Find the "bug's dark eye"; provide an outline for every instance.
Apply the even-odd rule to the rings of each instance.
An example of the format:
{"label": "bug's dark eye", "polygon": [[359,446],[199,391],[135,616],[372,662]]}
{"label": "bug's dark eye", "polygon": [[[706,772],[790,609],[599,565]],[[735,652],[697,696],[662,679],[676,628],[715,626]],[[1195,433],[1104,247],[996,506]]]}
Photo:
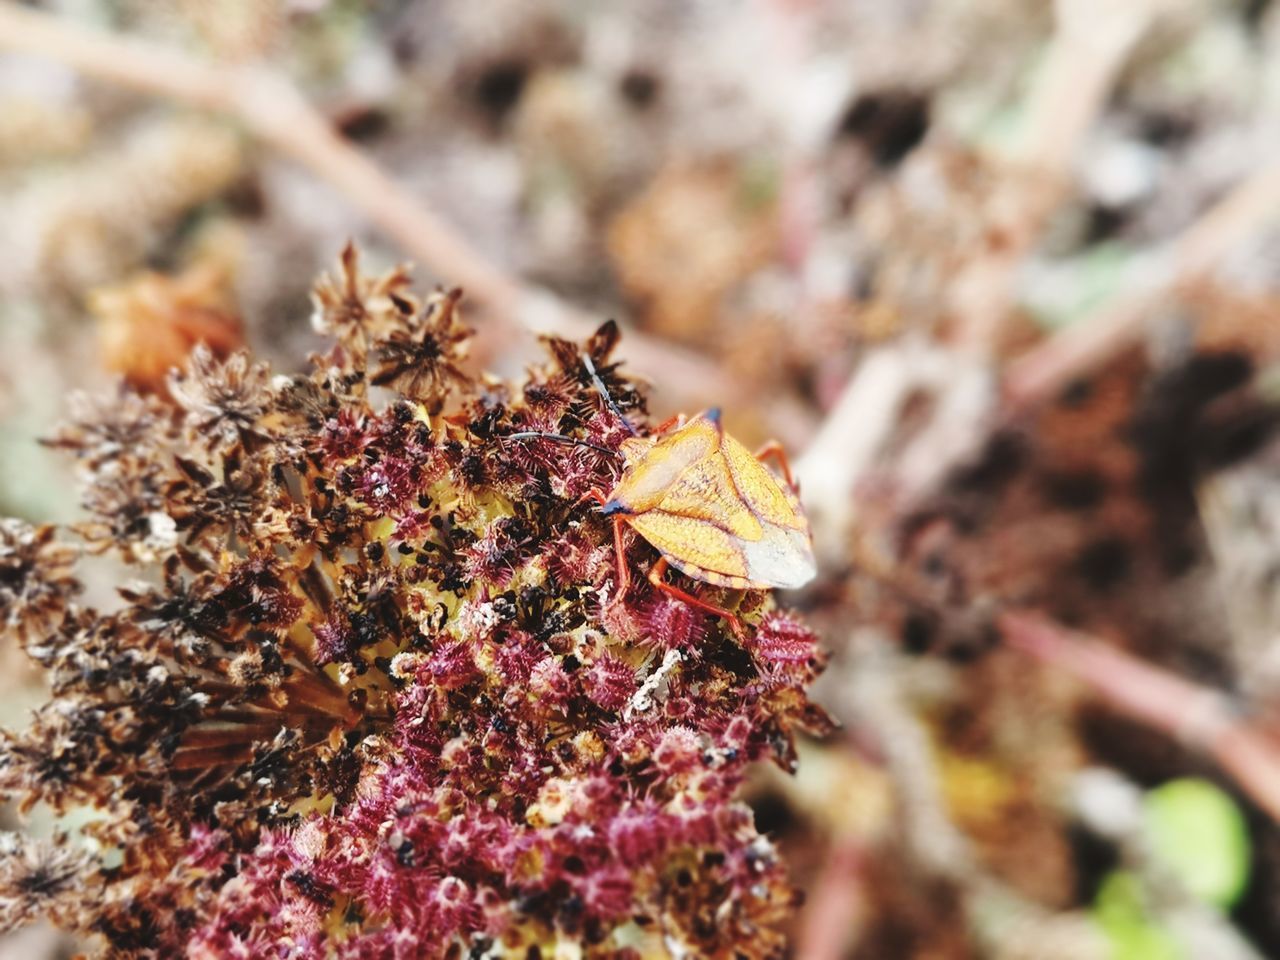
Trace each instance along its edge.
{"label": "bug's dark eye", "polygon": [[613,499],[607,502],[600,507],[600,513],[604,516],[610,516],[619,514],[628,515],[633,512],[625,507],[620,501]]}

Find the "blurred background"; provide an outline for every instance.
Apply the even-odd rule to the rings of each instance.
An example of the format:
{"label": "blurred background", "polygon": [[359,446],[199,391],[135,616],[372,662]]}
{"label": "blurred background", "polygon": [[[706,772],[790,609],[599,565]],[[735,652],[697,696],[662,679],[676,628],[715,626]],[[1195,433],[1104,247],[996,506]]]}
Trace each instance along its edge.
{"label": "blurred background", "polygon": [[[153,390],[199,340],[224,353],[245,344],[289,372],[321,345],[309,326],[311,284],[353,237],[372,269],[412,261],[418,285],[463,286],[475,367],[517,377],[545,331],[580,337],[610,317],[626,329],[619,355],[650,382],[654,418],[717,404],[744,443],[780,439],[796,464],[823,565],[817,584],[788,600],[820,628],[833,658],[816,696],[844,725],[830,741],[805,744],[796,775],[763,770],[749,792],[759,825],[782,845],[806,899],[795,920],[794,956],[819,960],[1280,957],[1280,453],[1273,441],[1280,375],[1280,6],[1264,0],[652,0],[646,3],[509,0],[3,0],[0,20],[0,513],[40,521],[76,520],[79,500],[71,464],[41,446],[80,389],[108,391],[119,376]],[[18,726],[43,692],[17,651],[0,651],[0,722]],[[73,948],[37,929],[0,943],[2,957],[52,958]]]}

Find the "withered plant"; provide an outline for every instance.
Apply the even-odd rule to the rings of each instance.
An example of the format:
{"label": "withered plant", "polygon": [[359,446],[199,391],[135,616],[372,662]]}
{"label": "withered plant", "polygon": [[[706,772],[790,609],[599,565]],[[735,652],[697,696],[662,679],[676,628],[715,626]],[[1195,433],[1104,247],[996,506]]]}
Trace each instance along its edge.
{"label": "withered plant", "polygon": [[[829,722],[804,691],[823,663],[812,633],[762,591],[732,592],[686,582],[742,617],[744,633],[651,588],[642,574],[658,556],[638,538],[627,541],[632,587],[619,597],[610,528],[585,496],[616,481],[620,464],[599,449],[510,434],[550,431],[614,451],[628,434],[617,409],[646,431],[643,394],[611,358],[619,332],[607,323],[584,345],[548,340],[550,359],[519,386],[463,373],[467,338],[456,291],[415,298],[403,270],[368,279],[348,248],[337,276],[316,287],[316,326],[336,339],[308,376],[277,376],[242,353],[221,361],[199,348],[163,397],[122,393],[83,407],[51,444],[72,452],[85,469],[87,520],[66,532],[9,521],[0,526],[0,626],[47,671],[52,694],[24,730],[4,734],[0,789],[25,810],[39,803],[64,816],[65,830],[47,843],[9,834],[0,851],[0,925],[11,927],[47,916],[105,957],[287,958],[780,956],[795,895],[774,850],[737,794],[749,765],[768,757],[789,768],[795,730],[823,731]],[[121,587],[118,609],[83,607],[73,562],[82,550],[108,553],[144,569],[147,580]]]}

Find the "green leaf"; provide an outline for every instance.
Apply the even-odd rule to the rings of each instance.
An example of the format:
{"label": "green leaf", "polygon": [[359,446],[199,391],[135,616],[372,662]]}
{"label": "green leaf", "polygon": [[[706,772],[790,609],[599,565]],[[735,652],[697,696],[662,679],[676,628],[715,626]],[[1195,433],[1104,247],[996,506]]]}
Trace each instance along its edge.
{"label": "green leaf", "polygon": [[1148,834],[1156,854],[1181,880],[1192,894],[1208,903],[1225,908],[1237,901],[1247,885],[1250,871],[1250,845],[1247,827],[1242,813],[1230,796],[1207,780],[1186,778],[1169,782],[1148,793],[1144,801]]}
{"label": "green leaf", "polygon": [[1185,956],[1175,940],[1166,932],[1148,921],[1142,904],[1138,880],[1129,871],[1115,870],[1105,878],[1098,891],[1092,912],[1094,920],[1111,943],[1110,960],[1185,960]]}

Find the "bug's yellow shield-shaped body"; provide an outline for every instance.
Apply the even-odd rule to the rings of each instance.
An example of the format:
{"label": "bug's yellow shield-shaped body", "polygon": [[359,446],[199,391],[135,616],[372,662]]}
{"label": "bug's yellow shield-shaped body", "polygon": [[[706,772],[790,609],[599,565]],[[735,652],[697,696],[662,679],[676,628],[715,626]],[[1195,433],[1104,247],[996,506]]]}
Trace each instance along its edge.
{"label": "bug's yellow shield-shaped body", "polygon": [[626,523],[662,553],[670,564],[695,579],[737,589],[796,588],[811,580],[816,571],[808,524],[794,494],[780,483],[749,450],[722,430],[716,414],[703,414],[655,441],[635,439],[623,446],[629,464],[606,506],[606,512],[626,513]]}

